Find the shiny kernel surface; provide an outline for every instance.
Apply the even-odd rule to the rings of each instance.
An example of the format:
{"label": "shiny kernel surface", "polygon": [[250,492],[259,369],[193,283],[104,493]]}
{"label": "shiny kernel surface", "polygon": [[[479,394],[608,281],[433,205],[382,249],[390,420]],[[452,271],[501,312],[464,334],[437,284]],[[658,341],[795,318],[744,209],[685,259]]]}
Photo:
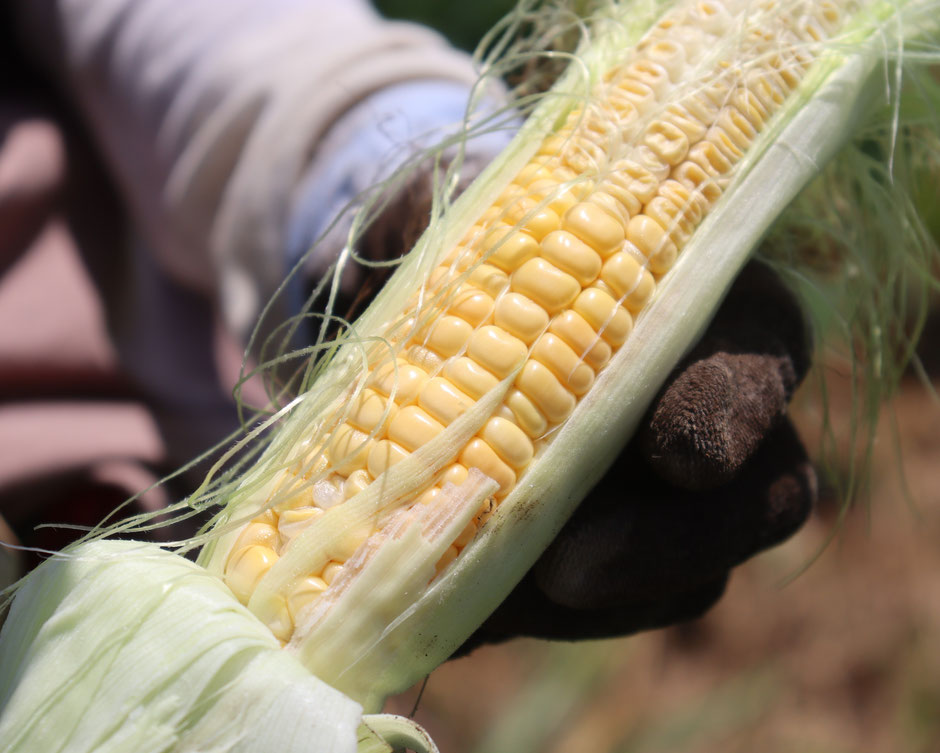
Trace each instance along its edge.
{"label": "shiny kernel surface", "polygon": [[590,283],[596,278],[600,270],[602,262],[601,257],[593,248],[570,232],[563,230],[559,230],[548,235],[541,243],[541,256],[559,269],[575,277],[582,286]]}
{"label": "shiny kernel surface", "polygon": [[345,423],[339,426],[334,432],[328,450],[328,457],[333,468],[346,473],[365,467],[370,445],[372,441],[367,433],[358,430]]}
{"label": "shiny kernel surface", "polygon": [[467,467],[459,463],[454,463],[446,468],[441,475],[439,483],[443,486],[445,484],[452,484],[458,487],[467,480],[469,474]]}
{"label": "shiny kernel surface", "polygon": [[314,576],[307,576],[301,580],[296,584],[287,600],[287,606],[292,620],[296,622],[302,609],[316,601],[329,585],[321,578]]}
{"label": "shiny kernel surface", "polygon": [[444,375],[462,391],[469,395],[474,399],[478,399],[498,384],[499,380],[496,376],[472,359],[465,356],[449,361],[445,366]]}
{"label": "shiny kernel surface", "polygon": [[486,321],[493,311],[494,301],[492,297],[483,291],[470,286],[464,286],[457,294],[450,308],[451,313],[460,317],[473,327],[478,326]]}
{"label": "shiny kernel surface", "polygon": [[566,419],[574,409],[576,403],[575,396],[565,388],[548,367],[535,360],[529,360],[525,365],[516,380],[516,385],[537,407],[552,424],[560,423]]}
{"label": "shiny kernel surface", "polygon": [[235,549],[241,549],[253,545],[261,545],[272,549],[276,549],[278,541],[278,531],[276,527],[268,523],[252,521],[242,531],[237,538],[233,547]]}
{"label": "shiny kernel surface", "polygon": [[549,323],[548,313],[540,306],[530,299],[518,293],[510,292],[502,296],[496,303],[494,314],[494,321],[495,325],[507,331],[528,345],[532,342],[545,330]]}
{"label": "shiny kernel surface", "polygon": [[514,231],[508,226],[497,231],[488,239],[490,251],[487,256],[488,263],[501,269],[506,272],[512,272],[528,260],[538,255],[539,249],[539,244],[532,236],[523,231]]}
{"label": "shiny kernel surface", "polygon": [[627,229],[627,239],[636,246],[644,256],[648,258],[661,250],[661,248],[672,242],[664,228],[650,216],[643,214],[631,219]]}
{"label": "shiny kernel surface", "polygon": [[548,421],[545,416],[533,402],[520,389],[513,389],[508,394],[505,402],[520,427],[529,437],[534,439],[543,436],[548,429]]}
{"label": "shiny kernel surface", "polygon": [[474,399],[462,391],[448,379],[440,377],[434,377],[424,386],[418,398],[418,405],[443,424],[447,425],[468,410],[473,405]]}
{"label": "shiny kernel surface", "polygon": [[377,477],[385,471],[408,457],[409,453],[404,447],[390,440],[381,440],[373,443],[369,450],[368,457],[368,471],[373,477]]}
{"label": "shiny kernel surface", "polygon": [[500,417],[494,417],[487,422],[481,431],[481,438],[506,462],[516,468],[523,468],[532,460],[534,453],[534,447],[528,436],[516,425],[512,422]]}
{"label": "shiny kernel surface", "polygon": [[421,388],[428,378],[427,372],[403,359],[397,359],[394,364],[390,363],[380,368],[376,373],[373,384],[377,390],[387,396],[394,394],[395,402],[400,405],[409,403],[416,398]]}
{"label": "shiny kernel surface", "polygon": [[537,341],[532,351],[532,357],[549,368],[564,387],[579,396],[585,394],[593,384],[595,374],[566,343],[554,334],[546,333]]}
{"label": "shiny kernel surface", "polygon": [[224,578],[226,584],[236,597],[243,603],[247,603],[257,584],[279,558],[276,552],[269,547],[258,545],[252,545],[236,551],[227,563]]}
{"label": "shiny kernel surface", "polygon": [[412,405],[401,409],[389,426],[388,435],[391,440],[409,451],[413,451],[429,442],[443,430],[444,426],[420,407]]}
{"label": "shiny kernel surface", "polygon": [[460,455],[460,461],[467,469],[477,468],[485,475],[491,478],[499,484],[499,490],[497,494],[505,494],[513,487],[516,481],[515,471],[507,464],[501,460],[494,450],[483,439],[475,438],[469,442]]}
{"label": "shiny kernel surface", "polygon": [[483,263],[476,266],[469,275],[468,281],[476,286],[494,298],[509,286],[509,277],[504,271],[490,264]]}
{"label": "shiny kernel surface", "polygon": [[536,258],[527,262],[514,273],[512,279],[512,287],[513,291],[530,298],[551,314],[555,313],[567,307],[574,300],[581,288],[576,278],[559,269],[543,258]]}
{"label": "shiny kernel surface", "polygon": [[370,432],[374,430],[383,428],[385,423],[397,413],[397,406],[385,396],[373,389],[366,388],[362,390],[353,401],[347,421],[351,425],[365,432]]}
{"label": "shiny kernel surface", "polygon": [[431,325],[425,344],[439,355],[443,357],[453,356],[464,348],[473,330],[471,324],[459,317],[446,314]]}
{"label": "shiny kernel surface", "polygon": [[633,323],[631,315],[625,310],[606,292],[596,288],[588,288],[579,295],[573,306],[574,310],[578,313],[611,345],[617,347],[623,344],[632,329]]}
{"label": "shiny kernel surface", "polygon": [[633,256],[626,251],[616,254],[606,261],[601,275],[603,280],[620,299],[634,290],[640,283],[642,268]]}
{"label": "shiny kernel surface", "polygon": [[506,377],[525,360],[527,352],[526,344],[508,332],[494,325],[486,325],[475,331],[472,336],[469,343],[467,353],[474,361],[490,372],[500,378]]}
{"label": "shiny kernel surface", "polygon": [[605,366],[612,356],[612,347],[602,339],[580,314],[573,310],[569,310],[555,318],[548,329],[567,343],[592,368],[596,371]]}
{"label": "shiny kernel surface", "polygon": [[[578,203],[565,213],[562,224],[563,229],[569,232],[586,244],[599,255],[605,257],[619,248],[625,237],[623,225],[597,204],[589,201]],[[597,199],[596,192],[588,198]]]}

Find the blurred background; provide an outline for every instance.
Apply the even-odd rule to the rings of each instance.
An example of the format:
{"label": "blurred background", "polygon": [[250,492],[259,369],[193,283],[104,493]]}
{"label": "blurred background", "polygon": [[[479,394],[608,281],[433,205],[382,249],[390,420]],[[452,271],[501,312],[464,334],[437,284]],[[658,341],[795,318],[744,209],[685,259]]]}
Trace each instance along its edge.
{"label": "blurred background", "polygon": [[[839,491],[850,472],[847,464],[826,469],[818,511],[796,537],[735,571],[726,596],[705,618],[687,625],[625,639],[568,645],[524,640],[481,649],[436,671],[425,685],[391,700],[387,710],[417,717],[445,753],[634,753],[760,751],[767,753],[940,753],[940,402],[934,389],[940,384],[940,329],[937,305],[919,348],[926,374],[906,376],[897,399],[883,410],[869,477],[846,512]],[[110,223],[105,234],[82,208],[93,202],[98,212],[115,200],[77,126],[69,144],[59,144],[55,134],[31,131],[52,161],[29,166],[38,184],[55,185],[56,149],[68,150],[70,173],[83,176],[79,184],[66,183],[68,213],[25,216],[0,241],[0,510],[20,530],[31,529],[35,518],[64,519],[67,513],[44,506],[62,488],[37,482],[46,472],[40,457],[20,453],[25,432],[61,441],[76,475],[56,478],[74,490],[69,508],[120,500],[172,470],[159,437],[108,345],[104,313],[89,303],[93,276],[100,281],[112,247],[123,240]],[[809,448],[819,450],[826,414],[834,437],[850,436],[849,366],[836,358],[817,362],[817,380],[809,379],[794,403],[792,413]],[[433,0],[377,0],[385,15],[414,19],[435,27],[468,50],[511,5],[505,0],[447,4]],[[5,92],[30,93],[30,79],[4,61],[0,15],[0,84]],[[137,504],[154,510],[179,492],[172,484],[145,494]],[[29,543],[52,549],[72,534],[47,528]],[[44,280],[43,297],[17,297],[24,275]],[[100,258],[79,260],[72,238],[75,233],[100,251]],[[223,368],[238,369],[239,353],[223,344],[217,356]],[[140,461],[85,464],[85,459],[111,453]],[[55,367],[29,360],[38,352],[57,354]],[[106,415],[93,402],[106,394],[110,408]],[[0,188],[11,166],[0,162]],[[109,448],[110,437],[123,437],[121,447]],[[2,141],[23,137],[4,129]],[[75,411],[61,411],[72,400]]]}

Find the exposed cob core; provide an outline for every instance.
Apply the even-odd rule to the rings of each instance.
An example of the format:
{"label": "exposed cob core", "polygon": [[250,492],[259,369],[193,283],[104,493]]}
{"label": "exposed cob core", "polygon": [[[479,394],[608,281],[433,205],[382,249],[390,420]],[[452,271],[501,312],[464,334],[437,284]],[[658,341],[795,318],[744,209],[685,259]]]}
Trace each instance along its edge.
{"label": "exposed cob core", "polygon": [[[388,469],[428,442],[502,380],[514,377],[508,392],[477,434],[412,502],[428,505],[447,484],[461,485],[475,467],[499,486],[438,560],[438,572],[454,560],[499,503],[514,488],[555,428],[565,421],[620,346],[698,225],[722,194],[751,143],[802,78],[815,55],[814,47],[839,30],[847,2],[803,3],[782,12],[777,2],[746,5],[702,0],[675,9],[657,23],[623,62],[609,69],[582,106],[572,109],[559,131],[545,138],[536,154],[432,274],[422,294],[389,337],[398,343],[393,354],[377,349],[368,385],[353,397],[327,443],[308,457],[304,472],[288,471],[280,489],[317,474],[322,478],[262,512],[241,532],[231,549],[224,568],[226,582],[244,604],[303,528],[326,511],[363,491]],[[302,610],[326,593],[355,551],[384,524],[378,519],[327,548],[302,578],[294,578],[279,610],[268,614],[268,626],[286,642]],[[709,57],[727,35],[737,36],[734,60]]]}

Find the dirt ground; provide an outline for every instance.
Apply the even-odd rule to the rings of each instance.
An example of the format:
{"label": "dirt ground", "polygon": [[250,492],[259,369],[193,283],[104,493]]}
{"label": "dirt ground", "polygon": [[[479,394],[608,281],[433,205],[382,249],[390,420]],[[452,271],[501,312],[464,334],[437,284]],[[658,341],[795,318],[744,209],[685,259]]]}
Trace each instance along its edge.
{"label": "dirt ground", "polygon": [[[620,640],[574,645],[522,641],[482,649],[466,659],[449,663],[430,677],[415,718],[428,728],[444,753],[498,753],[614,751],[619,753],[760,751],[766,753],[940,753],[940,454],[940,400],[922,383],[910,378],[881,420],[868,491],[852,506],[840,525],[838,500],[825,492],[814,517],[795,538],[736,570],[724,599],[708,614],[694,624]],[[794,413],[809,446],[818,444],[818,402],[811,388],[799,397]],[[846,394],[837,371],[830,377],[837,434],[845,434],[846,406],[837,399]],[[418,695],[416,688],[391,702],[389,710],[408,715]]]}

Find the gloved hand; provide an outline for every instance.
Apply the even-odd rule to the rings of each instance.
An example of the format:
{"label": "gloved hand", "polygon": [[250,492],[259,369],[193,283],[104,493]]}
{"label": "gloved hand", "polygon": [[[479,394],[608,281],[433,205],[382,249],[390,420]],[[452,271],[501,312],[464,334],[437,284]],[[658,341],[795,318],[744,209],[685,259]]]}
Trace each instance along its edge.
{"label": "gloved hand", "polygon": [[640,431],[515,590],[455,655],[464,654],[481,644],[522,636],[565,640],[610,637],[665,626],[699,616],[721,597],[731,568],[789,537],[807,518],[817,493],[814,471],[786,413],[787,404],[809,365],[809,341],[799,307],[777,277],[765,266],[752,262],[741,274],[699,344],[674,371],[647,414]]}

